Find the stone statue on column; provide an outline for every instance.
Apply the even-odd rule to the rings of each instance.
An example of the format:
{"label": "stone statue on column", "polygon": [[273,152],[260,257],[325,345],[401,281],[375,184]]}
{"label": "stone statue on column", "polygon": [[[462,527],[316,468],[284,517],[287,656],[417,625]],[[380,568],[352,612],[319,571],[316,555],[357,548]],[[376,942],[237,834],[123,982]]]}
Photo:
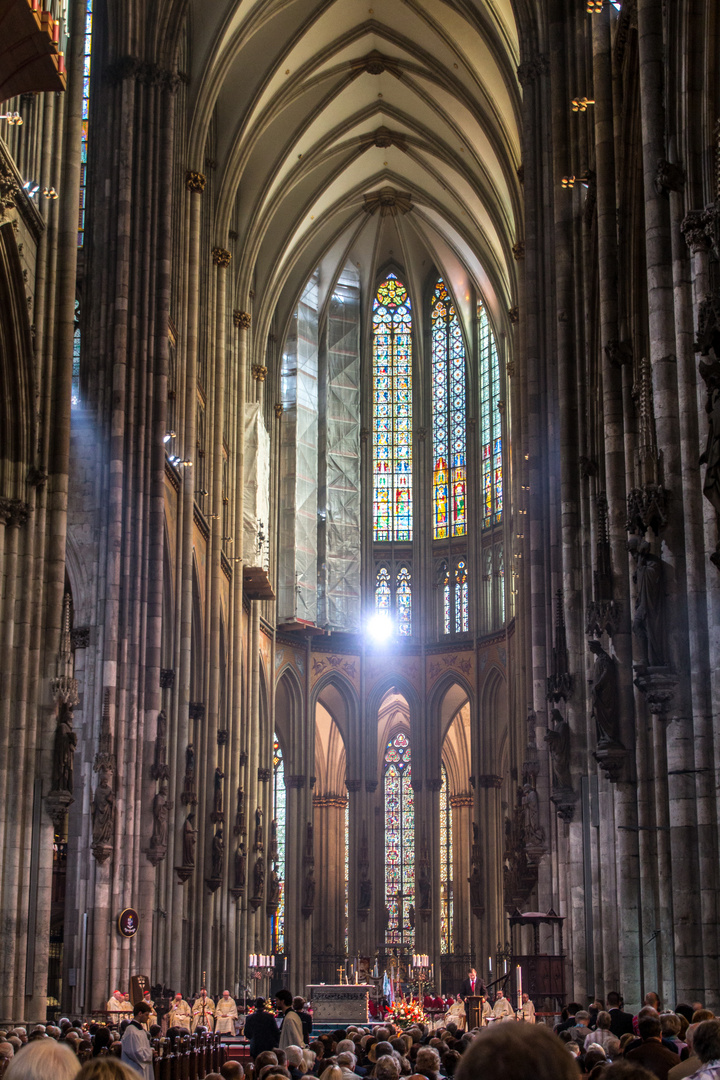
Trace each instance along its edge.
{"label": "stone statue on column", "polygon": [[167,850],[168,824],[169,811],[174,807],[168,798],[168,789],[167,780],[163,779],[160,782],[160,787],[153,800],[152,812],[153,816],[153,827],[148,854],[150,861],[155,865],[165,857]]}
{"label": "stone statue on column", "polygon": [[263,812],[261,807],[257,807],[255,813],[255,833],[253,850],[257,852],[262,852],[264,849],[263,830]]}
{"label": "stone statue on column", "polygon": [[315,893],[315,887],[314,870],[311,865],[307,870],[304,882],[303,891],[303,895],[302,910],[305,917],[309,917],[312,913],[314,909]]}
{"label": "stone statue on column", "polygon": [[211,877],[213,881],[218,881],[222,879],[224,856],[224,843],[222,825],[218,824],[212,840],[211,853]]}
{"label": "stone statue on column", "polygon": [[195,867],[195,852],[197,837],[197,830],[194,825],[195,819],[195,814],[192,810],[188,815],[184,823],[183,830],[183,867],[191,869]]}
{"label": "stone statue on column", "polygon": [[244,891],[246,883],[246,856],[244,843],[240,842],[236,850],[234,860],[234,879],[233,888],[239,892]]}
{"label": "stone statue on column", "polygon": [[219,765],[215,769],[213,781],[213,810],[210,816],[210,820],[214,823],[220,823],[224,822],[223,800],[223,780],[225,775]]}
{"label": "stone statue on column", "polygon": [[592,717],[595,722],[599,748],[620,746],[618,675],[616,661],[603,648],[599,640],[593,638],[589,643],[589,647],[595,658],[592,682]]}
{"label": "stone statue on column", "polygon": [[111,768],[102,765],[99,771],[99,781],[94,793],[91,805],[92,827],[92,852],[99,863],[103,864],[112,852],[115,814],[115,796],[111,786],[110,780],[113,774]]}
{"label": "stone statue on column", "polygon": [[549,749],[551,765],[553,790],[562,791],[572,789],[572,781],[570,769],[570,757],[571,749],[569,724],[558,709],[554,708],[551,714],[553,727],[548,729],[544,737]]}
{"label": "stone statue on column", "polygon": [[196,759],[195,746],[191,743],[187,745],[185,755],[185,772],[181,800],[184,805],[195,805],[197,801],[195,785]]}
{"label": "stone statue on column", "polygon": [[636,536],[631,536],[628,542],[628,549],[637,563],[633,579],[637,586],[637,592],[632,629],[639,643],[643,656],[643,664],[647,667],[662,667],[666,665],[664,593],[664,565],[661,559],[652,553],[648,542]]}
{"label": "stone statue on column", "polygon": [[165,711],[161,710],[158,714],[154,755],[154,760],[151,772],[152,778],[156,780],[167,779],[169,776],[169,769],[167,763],[167,749],[168,743],[167,739],[168,723]]}
{"label": "stone statue on column", "polygon": [[237,836],[244,835],[246,830],[245,817],[245,791],[240,785],[237,790],[237,796],[236,811],[234,829],[234,834]]}
{"label": "stone statue on column", "polygon": [[74,755],[77,744],[77,735],[73,727],[73,706],[70,702],[60,701],[54,739],[53,766],[53,781],[52,788],[53,792],[65,792],[73,796],[74,786]]}

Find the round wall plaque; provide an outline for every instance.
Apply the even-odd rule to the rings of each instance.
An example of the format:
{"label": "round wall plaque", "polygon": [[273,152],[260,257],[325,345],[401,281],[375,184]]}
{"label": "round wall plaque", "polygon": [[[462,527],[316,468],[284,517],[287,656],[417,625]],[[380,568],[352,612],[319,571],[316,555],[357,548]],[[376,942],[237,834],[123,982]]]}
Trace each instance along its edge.
{"label": "round wall plaque", "polygon": [[127,938],[133,937],[137,932],[139,924],[139,917],[137,911],[132,908],[127,908],[122,911],[118,919],[118,930],[121,935]]}

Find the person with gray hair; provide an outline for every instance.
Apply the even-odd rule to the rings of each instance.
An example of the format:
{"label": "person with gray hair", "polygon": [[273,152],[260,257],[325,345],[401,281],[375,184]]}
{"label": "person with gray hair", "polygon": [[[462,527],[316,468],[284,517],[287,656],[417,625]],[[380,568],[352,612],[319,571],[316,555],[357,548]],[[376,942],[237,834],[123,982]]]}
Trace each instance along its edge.
{"label": "person with gray hair", "polygon": [[70,1047],[66,1044],[58,1043],[51,1039],[42,1039],[25,1046],[11,1060],[4,1075],[4,1080],[74,1080],[80,1070],[80,1062]]}
{"label": "person with gray hair", "polygon": [[691,1080],[718,1080],[720,1076],[720,1021],[713,1019],[699,1023],[693,1035],[693,1051],[701,1063],[700,1068],[691,1075]]}
{"label": "person with gray hair", "polygon": [[384,1054],[377,1059],[374,1072],[375,1080],[398,1080],[401,1072],[401,1067],[398,1058],[390,1054]]}
{"label": "person with gray hair", "polygon": [[694,1073],[701,1067],[701,1062],[694,1052],[693,1040],[699,1024],[690,1024],[685,1033],[685,1038],[689,1051],[690,1056],[671,1069],[668,1074],[668,1080],[685,1080]]}
{"label": "person with gray hair", "polygon": [[439,1080],[440,1066],[440,1058],[436,1049],[428,1046],[422,1046],[418,1050],[415,1062],[415,1073],[426,1077],[430,1080]]}

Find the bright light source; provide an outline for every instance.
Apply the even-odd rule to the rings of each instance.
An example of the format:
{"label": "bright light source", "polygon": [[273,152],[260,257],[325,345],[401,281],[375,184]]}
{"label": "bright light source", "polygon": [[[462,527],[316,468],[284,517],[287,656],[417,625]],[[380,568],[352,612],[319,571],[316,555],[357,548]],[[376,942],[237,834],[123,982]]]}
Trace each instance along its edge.
{"label": "bright light source", "polygon": [[366,634],[376,642],[381,643],[387,641],[393,636],[394,630],[393,621],[387,613],[381,612],[377,612],[368,621],[366,625]]}

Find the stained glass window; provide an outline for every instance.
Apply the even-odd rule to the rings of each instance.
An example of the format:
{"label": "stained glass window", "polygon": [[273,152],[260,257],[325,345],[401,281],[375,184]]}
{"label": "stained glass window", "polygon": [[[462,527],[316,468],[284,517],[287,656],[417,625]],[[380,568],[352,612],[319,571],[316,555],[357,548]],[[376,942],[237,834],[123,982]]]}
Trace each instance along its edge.
{"label": "stained glass window", "polygon": [[390,571],[387,566],[381,566],[376,573],[375,594],[375,608],[377,613],[391,617],[396,632],[403,635],[410,635],[412,631],[412,601],[411,574],[409,566],[404,563],[398,567],[393,581]]}
{"label": "stained glass window", "polygon": [[391,273],[378,289],[373,305],[373,515],[375,541],[412,541],[412,327],[411,304],[405,286]]}
{"label": "stained glass window", "polygon": [[441,762],[440,817],[440,874],[441,896],[441,953],[450,954],[453,950],[453,861],[451,808],[449,802],[448,776],[445,764]]}
{"label": "stained glass window", "polygon": [[284,932],[285,928],[285,859],[286,837],[286,792],[283,754],[276,734],[273,743],[273,818],[276,823],[277,855],[274,864],[280,883],[280,898],[277,912],[272,918],[271,932],[272,936],[272,950],[274,954],[283,954],[285,950]]}
{"label": "stained glass window", "polygon": [[376,577],[375,602],[376,610],[380,613],[390,615],[391,609],[390,573],[387,567],[381,567],[378,571]]}
{"label": "stained glass window", "polygon": [[410,635],[412,630],[411,611],[411,579],[410,572],[407,566],[403,565],[398,572],[396,582],[397,632],[403,635]]}
{"label": "stained glass window", "polygon": [[451,595],[450,574],[446,563],[444,564],[441,573],[441,582],[443,605],[443,631],[446,635],[451,633]]}
{"label": "stained glass window", "polygon": [[499,360],[495,341],[485,308],[478,305],[478,322],[480,365],[481,460],[482,477],[481,487],[483,528],[501,522],[503,505],[503,481],[501,415],[497,406],[500,399],[500,383]]}
{"label": "stained glass window", "polygon": [[414,857],[414,795],[411,784],[410,744],[405,733],[398,733],[387,743],[384,761],[385,831],[385,903],[387,915],[386,944],[404,944],[412,948],[415,934],[410,920],[410,907],[414,906],[415,886]]}
{"label": "stained glass window", "polygon": [[465,563],[462,559],[458,564],[455,573],[455,626],[456,632],[467,632],[469,628],[469,615],[468,592],[467,572]]}
{"label": "stained glass window", "polygon": [[505,586],[504,555],[503,544],[498,544],[496,554],[496,571],[498,580],[499,590],[500,621],[504,624],[505,618]]}
{"label": "stained glass window", "polygon": [[467,531],[466,490],[466,397],[465,352],[460,324],[443,280],[439,279],[435,287],[431,305],[433,432],[433,538],[438,539],[465,535]]}
{"label": "stained glass window", "polygon": [[76,298],[75,305],[75,313],[73,343],[73,361],[71,405],[77,405],[80,401],[80,363],[81,339],[79,302]]}
{"label": "stained glass window", "polygon": [[344,932],[345,950],[346,956],[349,952],[349,802],[346,798],[344,814],[344,837],[345,841],[344,856],[345,891],[344,910]]}
{"label": "stained glass window", "polygon": [[89,112],[92,30],[93,0],[86,0],[84,61],[82,111],[81,152],[80,196],[78,222],[78,246],[83,246],[84,240],[87,187],[87,159]]}

